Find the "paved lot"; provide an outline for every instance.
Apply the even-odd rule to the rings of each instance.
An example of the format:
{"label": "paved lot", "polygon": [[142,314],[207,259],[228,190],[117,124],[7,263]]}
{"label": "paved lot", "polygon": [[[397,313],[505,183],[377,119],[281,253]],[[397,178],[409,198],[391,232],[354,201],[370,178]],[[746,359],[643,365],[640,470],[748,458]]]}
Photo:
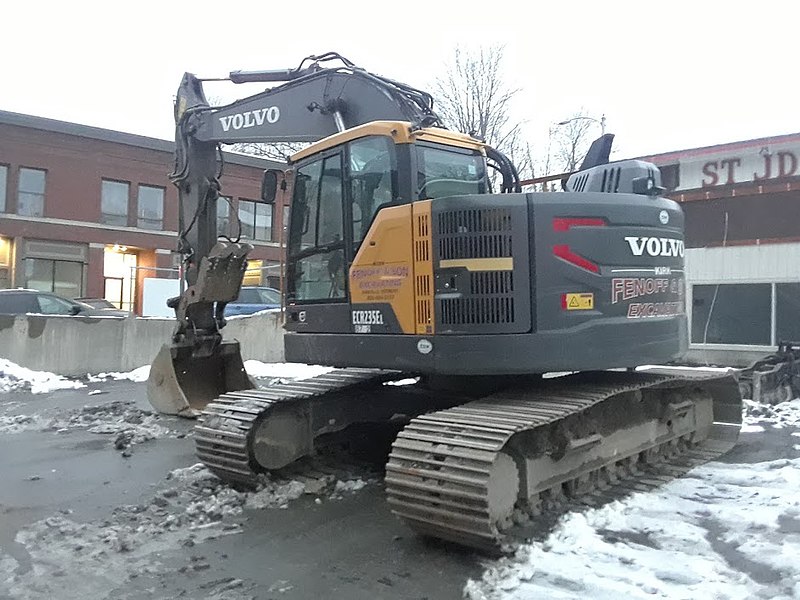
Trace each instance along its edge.
{"label": "paved lot", "polygon": [[[168,517],[158,512],[165,490],[171,504],[187,494],[181,474],[195,463],[189,421],[159,417],[157,425],[170,431],[127,448],[127,458],[114,445],[116,433],[91,433],[106,421],[119,421],[118,409],[104,414],[101,407],[125,405],[128,419],[138,408],[147,409],[143,384],[114,381],[43,395],[16,392],[0,395],[0,415],[5,416],[5,431],[0,427],[0,481],[0,597],[27,598],[319,598],[373,599],[378,598],[459,598],[466,579],[481,572],[478,558],[460,549],[419,540],[391,515],[385,503],[382,487],[372,472],[349,474],[368,484],[356,492],[305,494],[281,508],[244,509],[240,514],[219,515],[203,503],[197,513],[210,515],[209,523],[190,521],[173,528],[161,526]],[[224,508],[230,504],[214,486],[208,495]],[[101,408],[86,419],[87,406]],[[203,484],[189,499],[202,498]],[[103,390],[101,395],[88,395],[91,390]]]}
{"label": "paved lot", "polygon": [[108,381],[46,394],[12,391],[0,396],[0,598],[142,599],[146,598],[273,599],[445,599],[467,597],[478,599],[659,597],[800,598],[800,568],[793,565],[800,546],[800,400],[779,410],[753,407],[739,445],[727,457],[667,486],[567,516],[543,530],[514,556],[495,562],[452,546],[423,540],[410,533],[387,509],[379,474],[372,468],[351,462],[323,464],[327,485],[317,487],[289,476],[271,482],[257,494],[233,491],[195,464],[190,421],[150,415],[143,383]]}

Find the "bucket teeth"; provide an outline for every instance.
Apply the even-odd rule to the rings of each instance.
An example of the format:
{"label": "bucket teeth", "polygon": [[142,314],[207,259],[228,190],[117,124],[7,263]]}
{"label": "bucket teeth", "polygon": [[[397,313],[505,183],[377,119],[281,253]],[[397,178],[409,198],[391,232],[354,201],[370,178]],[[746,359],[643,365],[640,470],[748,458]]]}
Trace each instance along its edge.
{"label": "bucket teeth", "polygon": [[238,342],[232,341],[218,344],[209,355],[199,357],[190,346],[163,345],[152,364],[147,384],[147,394],[150,403],[159,413],[177,415],[182,417],[195,418],[213,400],[225,393],[255,388],[255,383],[248,375],[244,367]]}

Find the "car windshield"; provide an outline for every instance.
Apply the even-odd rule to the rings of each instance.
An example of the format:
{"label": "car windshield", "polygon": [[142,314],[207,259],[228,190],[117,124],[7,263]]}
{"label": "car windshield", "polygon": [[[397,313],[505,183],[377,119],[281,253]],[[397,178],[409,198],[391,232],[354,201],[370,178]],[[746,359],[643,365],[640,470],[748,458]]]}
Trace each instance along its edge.
{"label": "car windshield", "polygon": [[261,299],[261,302],[267,304],[280,304],[281,300],[280,295],[276,290],[266,289],[259,289],[258,293]]}
{"label": "car windshield", "polygon": [[279,291],[269,288],[242,288],[238,300],[239,303],[252,304],[280,304],[281,300]]}

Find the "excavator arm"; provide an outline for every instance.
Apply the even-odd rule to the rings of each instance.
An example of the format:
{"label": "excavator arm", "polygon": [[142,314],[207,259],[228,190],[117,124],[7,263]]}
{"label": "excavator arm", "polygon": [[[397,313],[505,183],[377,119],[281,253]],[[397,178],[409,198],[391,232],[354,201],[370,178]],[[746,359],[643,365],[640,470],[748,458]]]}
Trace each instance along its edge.
{"label": "excavator arm", "polygon": [[[170,414],[193,415],[209,401],[228,391],[253,387],[252,381],[246,376],[237,342],[223,342],[224,306],[238,296],[251,245],[234,240],[219,241],[216,220],[223,164],[221,144],[243,142],[267,143],[286,142],[311,142],[374,120],[398,120],[411,122],[413,127],[443,126],[433,109],[433,98],[424,91],[365,71],[334,52],[305,58],[296,69],[230,73],[229,80],[234,83],[279,82],[283,84],[221,107],[211,107],[204,93],[203,80],[188,72],[183,76],[175,101],[176,141],[175,168],[170,177],[179,191],[179,236],[177,248],[182,257],[183,278],[181,295],[167,302],[176,312],[177,325],[170,344],[163,347],[152,366],[148,387],[149,400],[157,410]],[[510,180],[515,172],[506,160],[504,180]]]}

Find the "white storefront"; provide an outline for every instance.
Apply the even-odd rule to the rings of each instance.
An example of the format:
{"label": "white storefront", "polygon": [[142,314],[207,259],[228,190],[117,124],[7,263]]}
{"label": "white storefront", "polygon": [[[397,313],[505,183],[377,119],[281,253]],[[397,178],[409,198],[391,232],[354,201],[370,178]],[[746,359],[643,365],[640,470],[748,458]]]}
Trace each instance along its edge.
{"label": "white storefront", "polygon": [[696,363],[744,365],[773,351],[780,341],[800,341],[800,133],[645,157],[660,166],[670,196],[681,203],[686,217],[686,246],[687,310],[690,326],[690,359]]}

